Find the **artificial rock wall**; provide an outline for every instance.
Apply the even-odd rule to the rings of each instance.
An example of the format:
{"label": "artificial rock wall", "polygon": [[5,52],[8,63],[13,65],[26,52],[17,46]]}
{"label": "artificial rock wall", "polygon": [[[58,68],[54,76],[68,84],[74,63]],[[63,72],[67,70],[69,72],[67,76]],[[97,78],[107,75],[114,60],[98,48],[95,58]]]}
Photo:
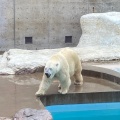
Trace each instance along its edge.
{"label": "artificial rock wall", "polygon": [[[82,33],[80,25],[80,17],[85,14],[96,12],[100,13],[101,12],[116,11],[120,11],[120,1],[118,0],[0,0],[0,51],[4,51],[12,48],[31,49],[33,50],[37,49],[52,48],[57,48],[69,46],[76,46]],[[66,42],[65,44],[65,36],[67,36],[66,39],[67,44]],[[27,40],[25,40],[25,37],[27,37]]]}
{"label": "artificial rock wall", "polygon": [[78,43],[77,47],[82,48],[87,48],[89,47],[96,48],[96,47],[100,49],[104,47],[105,48],[109,47],[108,48],[108,50],[109,50],[111,46],[111,50],[113,47],[119,49],[120,41],[120,12],[108,12],[104,13],[95,13],[84,15],[82,16],[80,20],[82,31],[82,36],[81,36],[79,44]]}

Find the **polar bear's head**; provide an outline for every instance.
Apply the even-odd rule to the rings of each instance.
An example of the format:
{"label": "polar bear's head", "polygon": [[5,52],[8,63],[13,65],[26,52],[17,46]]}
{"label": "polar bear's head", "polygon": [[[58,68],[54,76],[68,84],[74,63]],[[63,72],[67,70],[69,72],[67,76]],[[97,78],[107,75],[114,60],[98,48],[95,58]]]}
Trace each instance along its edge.
{"label": "polar bear's head", "polygon": [[60,68],[60,63],[58,62],[51,61],[47,62],[47,63],[44,69],[44,74],[45,74],[47,78],[51,78],[52,79],[59,70]]}

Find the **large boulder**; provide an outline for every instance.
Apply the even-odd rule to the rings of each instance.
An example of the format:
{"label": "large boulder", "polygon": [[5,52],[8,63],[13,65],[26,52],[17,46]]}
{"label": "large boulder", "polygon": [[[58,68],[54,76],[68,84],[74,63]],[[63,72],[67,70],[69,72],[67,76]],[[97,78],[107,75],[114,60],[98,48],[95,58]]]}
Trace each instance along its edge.
{"label": "large boulder", "polygon": [[16,113],[13,119],[14,120],[52,120],[52,117],[49,111],[47,110],[39,110],[28,108],[24,108],[26,109],[22,109]]}
{"label": "large boulder", "polygon": [[2,56],[0,62],[0,74],[20,74],[29,73],[33,73],[45,66],[46,61],[48,60],[50,56],[58,51],[58,49],[48,50],[50,49],[40,50],[30,50],[14,49],[10,49],[10,50],[5,52]]}
{"label": "large boulder", "polygon": [[120,45],[120,12],[108,12],[106,13],[93,13],[85,15],[82,16],[80,20],[80,22],[82,30],[82,35],[80,39],[80,41],[77,47],[84,48],[82,47],[87,47],[91,46],[96,48],[97,47],[114,47],[118,48]]}
{"label": "large boulder", "polygon": [[82,30],[82,35],[80,38],[79,43],[77,46],[77,48],[80,48],[81,53],[81,57],[83,61],[99,61],[104,60],[102,61],[109,60],[119,60],[120,58],[120,12],[109,12],[105,13],[93,13],[81,16],[80,22]]}

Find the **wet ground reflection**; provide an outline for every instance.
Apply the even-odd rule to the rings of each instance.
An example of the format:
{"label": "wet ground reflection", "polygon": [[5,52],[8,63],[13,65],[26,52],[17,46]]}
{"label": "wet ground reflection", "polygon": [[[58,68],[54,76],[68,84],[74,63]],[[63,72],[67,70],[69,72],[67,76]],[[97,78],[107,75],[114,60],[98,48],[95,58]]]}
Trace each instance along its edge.
{"label": "wet ground reflection", "polygon": [[[40,109],[39,102],[36,100],[35,93],[38,89],[39,84],[42,77],[42,73],[34,73],[36,74],[18,75],[0,76],[0,112],[0,116],[3,117],[10,117],[14,115],[17,111],[23,108],[31,108]],[[93,78],[91,77],[84,77],[84,85],[81,87],[72,85],[69,92],[91,92],[108,91],[115,91],[120,90],[120,86],[114,83],[109,82],[105,80]],[[57,93],[57,89],[58,82],[54,82],[47,93],[49,94],[53,93]]]}
{"label": "wet ground reflection", "polygon": [[14,75],[4,76],[0,76],[0,107],[0,116],[3,117],[10,117],[14,115],[17,111],[23,108],[31,108],[40,109],[39,104],[40,103],[36,100],[35,93],[37,91],[40,81],[40,77],[41,79],[42,74],[38,73],[40,74],[36,74],[20,75]]}

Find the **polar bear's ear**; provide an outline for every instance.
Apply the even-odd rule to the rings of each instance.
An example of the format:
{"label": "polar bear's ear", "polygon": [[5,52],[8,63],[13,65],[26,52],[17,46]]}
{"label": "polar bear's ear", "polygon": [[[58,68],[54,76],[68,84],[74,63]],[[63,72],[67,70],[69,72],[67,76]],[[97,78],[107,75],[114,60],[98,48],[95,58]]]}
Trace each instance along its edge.
{"label": "polar bear's ear", "polygon": [[59,63],[56,63],[57,68],[59,65]]}
{"label": "polar bear's ear", "polygon": [[56,72],[58,72],[60,68],[60,63],[56,63]]}
{"label": "polar bear's ear", "polygon": [[58,66],[58,63],[56,63],[56,66]]}

